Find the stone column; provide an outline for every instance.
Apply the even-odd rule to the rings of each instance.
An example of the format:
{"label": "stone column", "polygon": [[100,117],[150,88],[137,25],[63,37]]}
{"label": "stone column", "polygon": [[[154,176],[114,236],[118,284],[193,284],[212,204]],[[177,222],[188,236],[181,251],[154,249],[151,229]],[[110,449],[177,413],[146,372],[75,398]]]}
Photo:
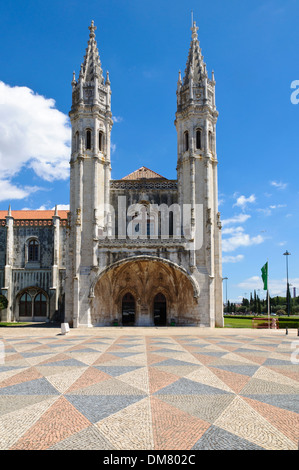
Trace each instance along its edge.
{"label": "stone column", "polygon": [[11,321],[15,320],[13,309],[13,289],[12,278],[13,256],[14,238],[13,227],[14,223],[14,219],[11,212],[11,207],[9,206],[8,214],[6,217],[6,230],[7,228],[6,237],[6,259],[4,271],[4,286],[3,291],[7,290],[6,291],[6,296],[8,301],[8,305],[6,311],[6,320],[2,313],[2,319],[7,321]]}
{"label": "stone column", "polygon": [[[60,287],[59,284],[59,275],[60,253],[60,218],[58,214],[57,206],[56,205],[54,215],[52,218],[53,222],[54,234],[53,240],[54,248],[53,258],[52,273],[52,285],[53,293],[55,297],[54,304],[55,311],[58,311],[58,303]],[[54,312],[49,312],[50,317]]]}

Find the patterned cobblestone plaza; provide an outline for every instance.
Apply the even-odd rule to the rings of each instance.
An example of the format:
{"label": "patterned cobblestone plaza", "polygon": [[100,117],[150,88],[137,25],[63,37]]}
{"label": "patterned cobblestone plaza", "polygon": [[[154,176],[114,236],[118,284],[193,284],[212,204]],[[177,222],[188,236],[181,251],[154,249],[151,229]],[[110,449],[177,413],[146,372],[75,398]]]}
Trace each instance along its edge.
{"label": "patterned cobblestone plaza", "polygon": [[7,450],[179,450],[297,450],[299,438],[299,368],[297,351],[299,340],[296,330],[268,330],[181,328],[95,328],[71,331],[62,336],[60,328],[18,327],[0,329],[0,338],[4,357],[0,358],[0,450]]}

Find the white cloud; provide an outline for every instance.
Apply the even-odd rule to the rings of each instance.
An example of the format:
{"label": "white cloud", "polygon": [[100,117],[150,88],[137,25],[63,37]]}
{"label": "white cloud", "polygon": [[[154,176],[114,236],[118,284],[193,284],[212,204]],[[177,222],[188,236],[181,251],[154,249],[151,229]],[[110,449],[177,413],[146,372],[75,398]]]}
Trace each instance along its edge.
{"label": "white cloud", "polygon": [[287,187],[287,183],[279,182],[275,181],[271,181],[270,184],[278,189],[282,190],[286,188]]}
{"label": "white cloud", "polygon": [[[70,210],[70,205],[68,204],[58,204],[57,207],[58,210],[68,210],[66,211]],[[56,207],[51,208],[54,210],[55,208]]]}
{"label": "white cloud", "polygon": [[265,209],[260,208],[256,210],[258,211],[256,212],[259,212],[263,214],[263,216],[269,216],[273,213],[272,212],[270,208],[263,208]]}
{"label": "white cloud", "polygon": [[12,180],[25,166],[33,169],[38,176],[46,181],[63,180],[67,179],[69,175],[70,141],[71,133],[68,116],[55,108],[55,101],[37,94],[27,87],[12,87],[0,81],[0,155],[1,175],[0,179],[2,200],[23,198],[32,193],[35,189],[30,187],[22,188],[16,186]]}
{"label": "white cloud", "polygon": [[260,289],[262,290],[263,288],[263,282],[261,277],[257,276],[253,276],[245,280],[238,284],[238,287],[244,290],[251,291],[257,290]]}
{"label": "white cloud", "polygon": [[236,203],[233,205],[236,206],[243,208],[249,203],[254,203],[256,200],[256,198],[254,194],[253,194],[246,198],[244,195],[242,195],[238,197]]}
{"label": "white cloud", "polygon": [[277,205],[270,205],[270,209],[277,209],[281,208],[286,207],[286,204],[279,204]]}
{"label": "white cloud", "polygon": [[261,235],[259,235],[252,237],[248,234],[243,231],[245,230],[241,227],[236,227],[235,231],[230,229],[227,234],[231,235],[230,237],[222,240],[222,248],[223,252],[230,252],[234,251],[240,247],[246,247],[263,243],[264,239]]}
{"label": "white cloud", "polygon": [[[228,237],[222,239],[222,252],[230,252],[234,251],[240,247],[246,247],[262,243],[265,239],[260,235],[253,237],[246,233],[245,232],[243,227],[239,225],[235,226],[234,224],[238,224],[246,222],[251,216],[243,213],[228,219],[224,219],[222,222],[223,227],[222,231],[222,235]],[[236,257],[224,257],[224,262],[234,262],[241,261],[243,255],[239,255]]]}
{"label": "white cloud", "polygon": [[[286,296],[286,289],[287,283],[286,279],[273,279],[269,278],[269,290],[270,296]],[[261,277],[257,276],[252,277],[247,279],[238,284],[238,287],[248,292],[252,292],[259,289],[263,292],[263,283]],[[294,278],[289,280],[290,284],[293,286],[299,286],[299,278]],[[293,295],[293,287],[290,287],[291,295]],[[298,293],[298,287],[297,289],[297,295]]]}
{"label": "white cloud", "polygon": [[113,116],[112,119],[114,123],[119,123],[123,121],[123,118],[120,116]]}
{"label": "white cloud", "polygon": [[222,230],[222,235],[230,235],[242,232],[244,232],[244,228],[240,226],[236,226],[238,227],[229,227]]}
{"label": "white cloud", "polygon": [[226,256],[222,257],[222,262],[225,263],[236,263],[242,261],[244,259],[244,255],[240,255],[242,254],[234,256]]}
{"label": "white cloud", "polygon": [[240,214],[238,215],[233,217],[229,219],[226,219],[222,220],[222,226],[238,223],[243,223],[247,221],[251,216],[246,214]]}
{"label": "white cloud", "polygon": [[276,205],[271,205],[267,208],[260,208],[256,210],[261,213],[265,216],[271,216],[273,211],[281,208],[287,207],[287,205],[285,204],[280,204]]}
{"label": "white cloud", "polygon": [[[44,204],[42,205],[36,209],[28,207],[25,207],[21,209],[23,210],[55,210],[55,205],[54,207],[47,205]],[[69,204],[58,204],[57,207],[58,210],[70,210],[70,208]]]}
{"label": "white cloud", "polygon": [[31,194],[41,189],[43,189],[36,186],[28,187],[29,186],[22,187],[22,188],[14,184],[8,179],[1,179],[1,176],[0,178],[0,202],[7,200],[18,199],[24,199],[30,195]]}

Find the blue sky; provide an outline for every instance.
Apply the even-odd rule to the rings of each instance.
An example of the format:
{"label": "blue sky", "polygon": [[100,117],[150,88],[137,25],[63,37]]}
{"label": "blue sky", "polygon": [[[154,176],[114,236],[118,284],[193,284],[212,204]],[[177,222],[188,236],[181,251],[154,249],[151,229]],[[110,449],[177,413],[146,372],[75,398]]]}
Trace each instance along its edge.
{"label": "blue sky", "polygon": [[299,289],[298,255],[299,203],[298,172],[298,139],[299,105],[291,103],[291,83],[299,79],[299,31],[298,26],[299,0],[211,0],[207,1],[151,0],[104,0],[20,1],[0,2],[0,161],[2,169],[0,176],[0,209],[7,209],[9,203],[16,209],[52,208],[57,204],[69,204],[68,164],[69,160],[69,127],[68,114],[71,104],[71,83],[73,70],[78,75],[87,44],[90,23],[93,18],[97,27],[96,36],[104,73],[109,69],[112,92],[112,109],[115,121],[112,132],[112,178],[117,179],[144,165],[169,178],[176,179],[176,131],[174,125],[176,106],[176,87],[179,68],[184,72],[191,38],[191,9],[197,22],[200,43],[209,74],[214,70],[216,81],[216,102],[219,113],[217,128],[217,143],[220,211],[223,224],[223,276],[228,278],[228,298],[234,301],[258,288],[263,296],[260,269],[269,260],[270,295],[285,294],[286,268],[285,250],[289,250],[289,274],[291,284]]}

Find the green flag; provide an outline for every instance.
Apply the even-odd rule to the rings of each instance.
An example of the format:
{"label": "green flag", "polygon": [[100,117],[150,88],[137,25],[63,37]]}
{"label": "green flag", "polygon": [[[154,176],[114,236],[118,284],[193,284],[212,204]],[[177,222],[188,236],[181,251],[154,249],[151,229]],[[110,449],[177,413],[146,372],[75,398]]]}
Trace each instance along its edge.
{"label": "green flag", "polygon": [[268,288],[268,261],[261,269],[262,274],[262,278],[264,285],[264,290],[267,290]]}

